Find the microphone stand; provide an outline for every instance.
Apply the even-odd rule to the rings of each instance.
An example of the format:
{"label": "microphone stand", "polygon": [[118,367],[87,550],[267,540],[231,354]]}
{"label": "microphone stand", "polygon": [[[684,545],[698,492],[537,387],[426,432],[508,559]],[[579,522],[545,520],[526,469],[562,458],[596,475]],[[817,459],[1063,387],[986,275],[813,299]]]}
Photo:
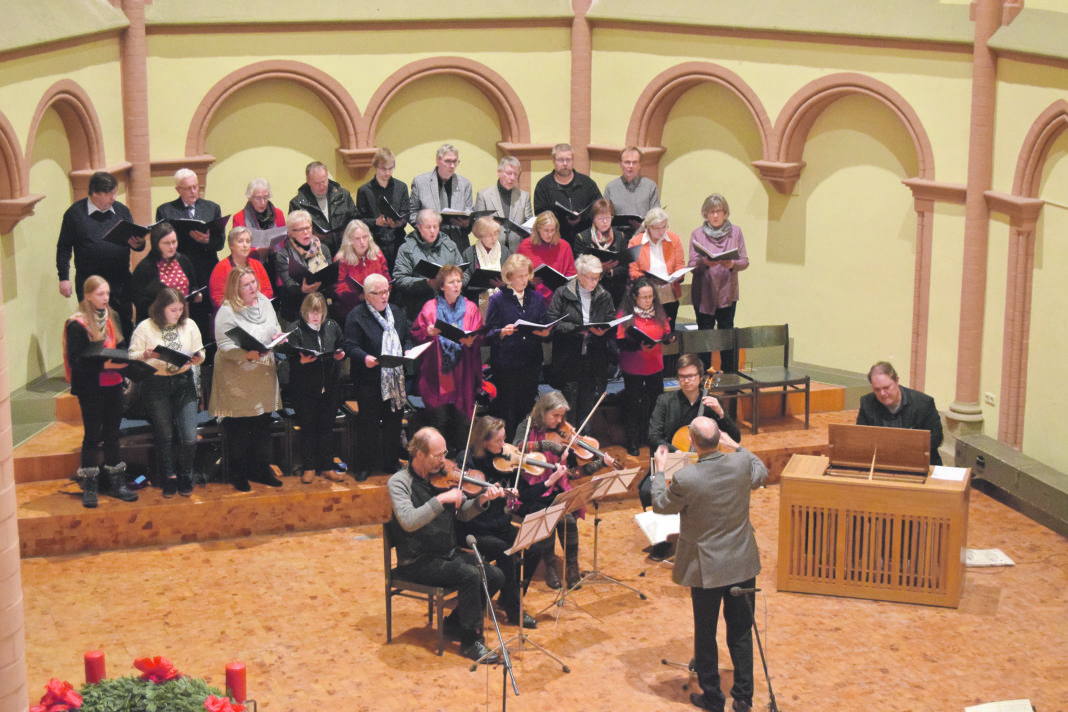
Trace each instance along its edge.
{"label": "microphone stand", "polygon": [[771,678],[768,672],[766,657],[764,652],[756,623],[755,613],[753,603],[750,599],[750,595],[755,596],[755,592],[759,591],[759,588],[744,589],[734,585],[729,591],[731,595],[736,597],[740,596],[743,597],[751,615],[752,626],[756,639],[768,688],[769,697],[768,712],[779,712],[772,688]]}
{"label": "microphone stand", "polygon": [[[480,572],[483,590],[487,600],[489,609],[500,647],[500,658],[503,664],[502,673],[502,712],[507,708],[507,681],[511,680],[512,688],[515,695],[520,695],[512,664],[511,658],[504,641],[494,608],[491,602],[491,595],[489,590],[487,577],[483,559],[477,548],[475,537],[468,535],[467,544],[472,547],[477,563]],[[477,661],[471,670],[477,669]]]}

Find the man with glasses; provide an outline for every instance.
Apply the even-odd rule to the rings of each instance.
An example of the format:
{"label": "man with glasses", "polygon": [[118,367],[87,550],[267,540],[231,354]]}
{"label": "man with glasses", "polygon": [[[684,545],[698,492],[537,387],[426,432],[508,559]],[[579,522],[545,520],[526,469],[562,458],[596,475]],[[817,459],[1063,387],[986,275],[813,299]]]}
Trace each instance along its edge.
{"label": "man with glasses", "polygon": [[[640,174],[642,153],[636,146],[629,146],[620,153],[621,176],[609,182],[604,189],[604,197],[612,203],[616,215],[633,215],[645,217],[652,208],[661,208],[658,188],[652,180]],[[636,227],[632,225],[623,229],[628,238],[632,236]]]}
{"label": "man with glasses", "polygon": [[[521,172],[521,165],[518,159],[512,156],[505,156],[500,160],[497,171],[498,180],[496,185],[480,191],[476,198],[475,211],[492,210],[497,217],[505,218],[518,225],[522,225],[534,216],[529,193],[519,188],[518,183]],[[508,248],[509,253],[515,252],[523,236],[512,231],[507,226],[502,226],[500,242]]]}
{"label": "man with glasses", "polygon": [[[702,393],[701,379],[704,373],[704,364],[696,353],[686,353],[678,358],[676,370],[680,390],[666,391],[658,397],[651,415],[648,437],[651,454],[677,450],[672,444],[673,437],[680,428],[687,427],[697,417],[701,415],[712,419],[720,430],[737,443],[741,441],[741,434],[737,425],[726,412],[716,397]],[[651,506],[652,479],[647,475],[639,485],[639,495],[643,508]],[[666,541],[653,546],[650,556],[653,560],[662,560],[670,555],[672,545]]]}
{"label": "man with glasses", "polygon": [[861,398],[856,424],[860,425],[925,430],[930,431],[930,465],[943,465],[938,450],[943,440],[943,430],[941,420],[933,398],[919,391],[900,386],[897,373],[893,366],[884,360],[872,365],[867,377],[873,391]]}
{"label": "man with glasses", "polygon": [[[470,181],[456,173],[460,161],[457,148],[453,145],[446,143],[439,148],[436,155],[436,168],[428,172],[415,176],[412,181],[409,209],[409,222],[414,226],[421,210],[431,209],[439,213],[449,210],[471,212],[474,207],[472,186]],[[447,235],[461,254],[470,244],[468,236],[470,228],[470,219],[451,218],[442,222],[441,232]]]}

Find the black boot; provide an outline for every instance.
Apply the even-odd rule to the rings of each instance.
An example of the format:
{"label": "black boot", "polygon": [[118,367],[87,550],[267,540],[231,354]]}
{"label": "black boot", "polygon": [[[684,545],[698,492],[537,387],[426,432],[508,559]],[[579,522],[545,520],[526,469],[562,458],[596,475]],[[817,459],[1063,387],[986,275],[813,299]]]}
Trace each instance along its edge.
{"label": "black boot", "polygon": [[565,568],[565,580],[566,584],[569,589],[576,589],[580,588],[581,574],[577,557],[577,550],[573,554],[569,551],[566,557]]}
{"label": "black boot", "polygon": [[545,583],[551,589],[560,589],[562,584],[559,576],[558,567],[558,560],[554,550],[547,549],[542,552],[542,561],[544,568]]}
{"label": "black boot", "polygon": [[105,465],[104,469],[108,476],[109,482],[109,486],[108,495],[127,502],[133,502],[138,500],[138,494],[128,489],[126,479],[126,463],[119,463],[113,466]]}
{"label": "black boot", "polygon": [[82,500],[83,507],[88,508],[96,508],[98,505],[98,482],[99,468],[95,467],[79,468],[78,473],[83,491]]}

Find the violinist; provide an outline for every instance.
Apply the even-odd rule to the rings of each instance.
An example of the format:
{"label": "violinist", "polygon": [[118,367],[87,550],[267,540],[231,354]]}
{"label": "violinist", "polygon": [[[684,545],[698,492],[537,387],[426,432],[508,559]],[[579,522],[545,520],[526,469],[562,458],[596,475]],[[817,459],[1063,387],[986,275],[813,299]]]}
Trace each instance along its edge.
{"label": "violinist", "polygon": [[[680,390],[663,393],[657,398],[650,420],[648,438],[651,456],[661,449],[672,452],[676,449],[672,442],[673,435],[681,428],[688,426],[698,415],[704,415],[715,421],[720,431],[730,436],[734,442],[741,442],[741,434],[737,425],[725,411],[718,399],[703,392],[701,378],[705,365],[696,353],[687,353],[679,356],[676,369]],[[647,475],[639,485],[639,497],[643,508],[651,507],[651,478]],[[654,546],[650,556],[654,560],[661,560],[670,554],[670,545],[661,543]]]}
{"label": "violinist", "polygon": [[[514,543],[517,531],[511,520],[507,499],[499,498],[490,502],[487,510],[477,517],[459,524],[461,541],[465,540],[467,535],[475,536],[479,550],[486,559],[498,567],[504,575],[504,582],[497,603],[504,611],[510,624],[519,625],[519,572],[515,557],[505,553]],[[512,487],[514,480],[514,471],[505,452],[506,442],[504,421],[491,416],[484,416],[475,421],[466,455],[459,460],[467,464],[468,474],[505,489]],[[523,613],[523,627],[535,628],[537,624],[533,616]],[[526,559],[527,571],[533,572],[539,560],[533,554]]]}
{"label": "violinist", "polygon": [[[551,505],[557,493],[570,489],[565,463],[560,460],[564,457],[567,442],[561,434],[567,425],[566,416],[570,406],[561,391],[551,391],[538,399],[528,418],[521,423],[516,431],[515,444],[522,449],[524,433],[528,433],[526,452],[541,453],[548,463],[562,465],[551,472],[547,470],[537,475],[526,473],[519,478],[520,515],[544,509]],[[565,552],[565,579],[569,588],[574,588],[581,578],[578,562],[578,532],[575,512],[564,516],[557,525],[557,533]],[[534,545],[539,549],[545,568],[545,581],[548,588],[557,589],[561,587],[554,539],[550,537]],[[580,468],[583,474],[590,474],[601,467],[603,461],[597,456]],[[614,460],[606,454],[603,463],[612,467]]]}
{"label": "violinist", "polygon": [[[458,592],[456,609],[444,620],[445,634],[459,640],[461,656],[495,665],[500,659],[485,646],[482,629],[485,604],[481,575],[474,554],[457,547],[457,521],[467,521],[485,512],[492,501],[503,496],[504,490],[491,484],[481,494],[470,498],[459,488],[435,489],[429,480],[445,466],[446,441],[436,429],[427,427],[415,432],[409,445],[410,463],[390,477],[388,484],[393,514],[390,525],[397,552],[397,574],[407,580],[428,585],[454,587]],[[491,596],[501,589],[505,575],[495,566],[486,561],[485,568],[488,589]]]}

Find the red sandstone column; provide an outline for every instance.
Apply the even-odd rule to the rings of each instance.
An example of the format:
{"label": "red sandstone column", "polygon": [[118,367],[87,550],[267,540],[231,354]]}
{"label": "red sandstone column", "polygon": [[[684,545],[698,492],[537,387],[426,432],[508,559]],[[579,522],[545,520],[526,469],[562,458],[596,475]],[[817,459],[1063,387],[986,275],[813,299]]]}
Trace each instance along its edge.
{"label": "red sandstone column", "polygon": [[575,15],[572,26],[571,45],[571,85],[570,142],[574,149],[574,169],[587,174],[590,170],[588,147],[591,137],[591,93],[592,71],[592,34],[586,15],[593,0],[573,0],[573,7]]}
{"label": "red sandstone column", "polygon": [[991,187],[996,99],[996,57],[986,44],[1000,25],[1002,16],[1002,0],[975,0],[972,4],[972,13],[975,24],[974,38],[971,119],[967,181],[960,317],[955,398],[947,413],[951,427],[965,423],[982,423],[980,400],[980,375],[987,275],[987,257],[989,230],[989,212],[984,194]]}
{"label": "red sandstone column", "polygon": [[126,160],[132,164],[127,196],[127,201],[135,221],[145,225],[152,220],[149,143],[148,104],[144,0],[121,0],[121,6],[130,23],[122,37],[121,46],[121,74]]}
{"label": "red sandstone column", "polygon": [[4,343],[3,311],[0,307],[0,710],[26,710],[28,706],[27,672],[25,654],[24,618],[20,569],[20,549],[17,525],[17,504],[13,471],[13,446],[11,408],[6,351]]}

